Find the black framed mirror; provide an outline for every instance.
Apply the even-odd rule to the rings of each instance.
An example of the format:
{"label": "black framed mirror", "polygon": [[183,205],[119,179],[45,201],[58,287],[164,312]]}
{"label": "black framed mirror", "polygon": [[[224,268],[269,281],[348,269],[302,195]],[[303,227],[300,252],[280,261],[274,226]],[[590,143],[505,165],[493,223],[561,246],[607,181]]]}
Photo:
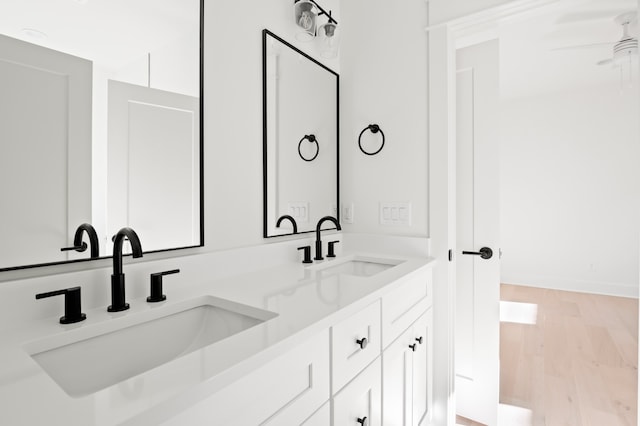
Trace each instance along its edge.
{"label": "black framed mirror", "polygon": [[[264,204],[263,225],[265,238],[315,231],[318,220],[325,216],[332,216],[339,220],[339,74],[266,29],[262,33],[263,53],[263,185]],[[323,229],[335,229],[326,224]]]}
{"label": "black framed mirror", "polygon": [[[0,236],[0,271],[84,261],[111,256],[113,235],[122,227],[132,227],[139,235],[145,253],[196,247],[204,245],[202,132],[203,88],[203,0],[6,0],[0,6],[0,126]],[[84,233],[80,247],[74,239],[77,228],[86,223],[95,228],[98,244],[98,255],[83,247],[94,243]]]}

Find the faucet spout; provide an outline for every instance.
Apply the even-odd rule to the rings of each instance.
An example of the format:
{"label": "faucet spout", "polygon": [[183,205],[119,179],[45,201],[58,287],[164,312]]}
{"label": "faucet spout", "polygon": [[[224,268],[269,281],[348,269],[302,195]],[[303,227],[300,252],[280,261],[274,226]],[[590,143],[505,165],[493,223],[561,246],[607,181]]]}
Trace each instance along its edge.
{"label": "faucet spout", "polygon": [[125,276],[123,272],[122,261],[122,256],[123,246],[125,238],[129,240],[132,250],[132,254],[135,259],[143,256],[142,248],[139,238],[136,233],[132,228],[125,227],[119,230],[114,238],[113,255],[113,273],[111,277],[111,284],[112,304],[108,308],[108,312],[116,312],[125,310],[129,308],[129,304],[125,302]]}
{"label": "faucet spout", "polygon": [[297,234],[297,224],[295,220],[292,216],[288,215],[283,215],[278,218],[276,225],[277,229],[278,227],[279,229],[281,224],[285,219],[290,221],[292,225],[293,229],[293,234]]}
{"label": "faucet spout", "polygon": [[74,236],[74,246],[82,246],[82,240],[83,232],[86,232],[89,238],[91,254],[90,255],[91,258],[99,258],[99,246],[98,237],[96,232],[93,226],[87,223],[82,223],[77,229]]}
{"label": "faucet spout", "polygon": [[134,258],[138,258],[143,256],[140,240],[135,231],[132,228],[126,227],[119,230],[114,239],[113,254],[113,274],[115,275],[122,274],[122,257],[123,245],[125,238],[129,240]]}
{"label": "faucet spout", "polygon": [[73,246],[69,247],[64,247],[59,250],[64,251],[72,251],[83,252],[88,248],[87,244],[82,241],[83,233],[86,232],[88,236],[90,244],[91,254],[91,258],[99,258],[99,242],[97,234],[94,228],[91,224],[87,223],[82,223],[76,230],[74,235],[74,239]]}
{"label": "faucet spout", "polygon": [[318,222],[316,226],[316,239],[315,243],[316,253],[314,260],[323,260],[322,251],[321,232],[321,228],[322,224],[326,221],[330,221],[334,223],[338,231],[340,231],[341,227],[336,218],[329,216],[323,216]]}

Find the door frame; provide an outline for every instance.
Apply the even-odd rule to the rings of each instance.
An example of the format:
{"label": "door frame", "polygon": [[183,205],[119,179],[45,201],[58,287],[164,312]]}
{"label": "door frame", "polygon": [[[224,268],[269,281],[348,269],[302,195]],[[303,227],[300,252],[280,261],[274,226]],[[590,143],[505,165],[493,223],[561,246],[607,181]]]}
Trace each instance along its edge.
{"label": "door frame", "polygon": [[455,425],[456,414],[455,393],[455,321],[456,307],[455,292],[456,286],[455,255],[450,259],[450,253],[457,253],[456,240],[456,67],[455,53],[458,48],[497,38],[497,25],[501,20],[517,16],[554,3],[559,0],[513,0],[501,5],[427,27],[428,37],[428,64],[429,180],[429,231],[431,242],[431,255],[436,261],[433,269],[434,279],[434,323],[440,325],[434,328],[434,366],[433,388],[434,404],[434,425]]}

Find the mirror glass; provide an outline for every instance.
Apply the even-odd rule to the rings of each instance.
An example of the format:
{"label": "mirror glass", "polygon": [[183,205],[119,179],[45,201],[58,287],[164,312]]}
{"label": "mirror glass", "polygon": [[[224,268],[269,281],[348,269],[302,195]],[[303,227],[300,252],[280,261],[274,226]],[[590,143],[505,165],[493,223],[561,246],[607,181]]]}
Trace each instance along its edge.
{"label": "mirror glass", "polygon": [[[111,256],[113,235],[122,227],[132,227],[139,235],[145,253],[203,245],[201,159],[201,24],[202,0],[3,0],[0,5],[0,196],[3,205],[0,214],[0,270],[5,270],[90,259],[90,249],[61,251],[64,247],[73,247],[75,230],[84,223],[92,224],[98,237],[99,257]],[[90,244],[86,232],[82,242]]]}
{"label": "mirror glass", "polygon": [[[315,231],[316,223],[324,216],[338,217],[338,157],[339,131],[338,112],[339,78],[338,74],[269,31],[264,29],[263,34],[264,172],[264,237],[270,237],[293,234],[293,226],[289,219],[284,220],[277,226],[279,217],[290,216],[296,221],[298,233]],[[325,222],[323,229],[334,229],[332,222]]]}

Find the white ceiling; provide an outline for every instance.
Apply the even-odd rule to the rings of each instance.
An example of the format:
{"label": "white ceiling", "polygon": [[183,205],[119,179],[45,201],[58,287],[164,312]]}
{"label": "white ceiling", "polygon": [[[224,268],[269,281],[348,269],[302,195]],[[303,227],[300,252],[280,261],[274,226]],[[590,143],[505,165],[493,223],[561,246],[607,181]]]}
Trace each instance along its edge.
{"label": "white ceiling", "polygon": [[[614,22],[614,18],[624,12],[637,10],[637,0],[560,0],[554,4],[509,20],[499,24],[500,50],[501,95],[506,98],[521,97],[544,92],[576,89],[589,86],[607,84],[618,88],[620,84],[620,72],[609,65],[603,66],[595,65],[598,61],[612,57],[612,45],[622,37],[622,27]],[[604,42],[612,43],[588,48],[569,48],[571,47]],[[637,36],[637,23],[632,30]]]}
{"label": "white ceiling", "polygon": [[[1,0],[0,5],[0,33],[82,57],[116,68],[146,53],[151,52],[199,28],[199,0]],[[611,57],[612,44],[592,48],[565,49],[570,46],[617,41],[621,35],[621,27],[613,21],[617,15],[637,8],[637,0],[557,0],[554,4],[502,22],[498,26],[501,50],[501,95],[507,98],[527,96],[537,93],[573,89],[599,84],[620,85],[620,73],[609,66],[597,66],[596,62]],[[28,37],[23,32],[24,28],[37,30],[47,34],[47,38],[39,40]]]}
{"label": "white ceiling", "polygon": [[[200,0],[0,0],[0,33],[9,36],[95,61],[105,66],[117,68],[140,56],[158,49],[171,43],[180,38],[199,32],[199,12]],[[25,34],[24,29],[35,30],[45,34],[47,38],[34,38]]]}

